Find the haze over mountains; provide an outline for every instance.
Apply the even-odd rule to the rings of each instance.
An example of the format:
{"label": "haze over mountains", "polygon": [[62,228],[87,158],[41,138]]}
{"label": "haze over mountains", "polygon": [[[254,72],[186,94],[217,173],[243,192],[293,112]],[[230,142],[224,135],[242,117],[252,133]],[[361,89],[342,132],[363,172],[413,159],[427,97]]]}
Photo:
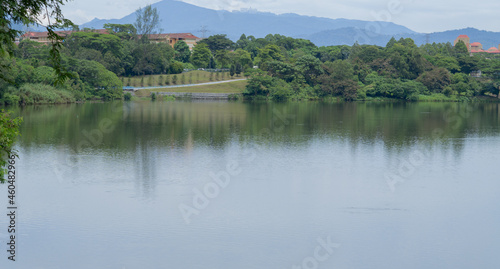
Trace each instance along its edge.
{"label": "haze over mountains", "polygon": [[[263,37],[269,34],[279,34],[287,36],[309,39],[318,46],[337,45],[352,45],[357,41],[361,44],[371,44],[383,46],[393,37],[410,37],[419,45],[429,42],[452,42],[459,34],[467,34],[474,41],[482,42],[484,48],[497,47],[500,42],[500,33],[494,32],[482,31],[472,28],[427,34],[417,33],[406,27],[389,22],[374,22],[358,20],[321,18],[294,14],[276,14],[252,10],[236,11],[213,10],[174,0],[164,0],[151,5],[157,8],[161,18],[161,27],[164,33],[189,32],[201,37],[217,34],[225,34],[231,39],[235,41],[243,34]],[[81,29],[85,27],[99,29],[106,23],[133,24],[136,18],[134,12],[120,19],[111,19],[107,20],[95,19],[80,26]],[[202,28],[209,32],[202,33]]]}

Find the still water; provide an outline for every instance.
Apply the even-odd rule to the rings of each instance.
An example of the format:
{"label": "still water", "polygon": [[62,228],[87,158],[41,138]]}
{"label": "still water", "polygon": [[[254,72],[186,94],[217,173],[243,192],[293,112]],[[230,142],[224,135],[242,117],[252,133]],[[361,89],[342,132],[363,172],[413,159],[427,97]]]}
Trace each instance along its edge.
{"label": "still water", "polygon": [[[500,268],[500,179],[498,170],[500,146],[500,104],[410,103],[363,103],[333,104],[310,102],[281,104],[228,102],[117,102],[52,106],[33,106],[15,110],[16,114],[25,117],[17,147],[18,205],[16,262],[7,261],[7,223],[5,214],[0,220],[0,268],[177,268],[188,269],[365,268],[404,269],[419,268]],[[7,209],[7,187],[1,187],[0,207]]]}

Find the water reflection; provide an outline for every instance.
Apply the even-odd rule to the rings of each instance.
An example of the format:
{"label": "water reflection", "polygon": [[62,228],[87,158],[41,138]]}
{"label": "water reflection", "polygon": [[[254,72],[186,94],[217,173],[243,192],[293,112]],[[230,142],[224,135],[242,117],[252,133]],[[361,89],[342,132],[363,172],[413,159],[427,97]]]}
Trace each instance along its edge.
{"label": "water reflection", "polygon": [[[25,118],[19,143],[23,214],[20,245],[24,259],[13,268],[288,268],[312,254],[318,237],[332,236],[341,246],[338,253],[320,266],[326,268],[438,268],[465,267],[493,268],[500,263],[494,250],[499,239],[499,182],[492,170],[500,147],[499,104],[427,103],[358,103],[336,104],[313,102],[290,103],[190,102],[117,102],[27,107],[16,111]],[[194,189],[201,190],[213,180],[208,174],[223,171],[235,160],[242,172],[232,178],[231,183],[186,225],[178,205],[193,203]],[[383,177],[388,172],[397,174],[402,163],[411,161],[417,151],[424,157],[393,193]]]}
{"label": "water reflection", "polygon": [[[22,127],[21,145],[33,144],[66,145],[75,151],[82,148],[82,140],[90,143],[83,143],[83,148],[89,146],[93,149],[106,148],[135,151],[137,145],[153,144],[158,147],[168,149],[176,148],[191,149],[196,145],[206,145],[212,147],[225,147],[235,136],[241,142],[258,139],[264,140],[272,144],[304,145],[317,138],[326,138],[336,140],[345,140],[354,146],[382,141],[389,151],[396,150],[422,142],[428,145],[435,143],[453,144],[454,139],[470,137],[484,137],[497,134],[500,114],[498,103],[358,103],[334,104],[315,102],[290,103],[284,104],[262,103],[214,102],[145,102],[125,103],[117,103],[77,104],[62,106],[33,106],[24,108],[15,112],[25,117],[25,123]],[[279,129],[274,124],[281,124],[285,119],[286,123],[279,126],[280,134],[267,139],[268,129]],[[95,133],[99,131],[103,133],[102,141]],[[113,131],[108,134],[102,129],[109,129]],[[458,150],[461,143],[456,144]]]}
{"label": "water reflection", "polygon": [[[127,159],[133,156],[129,162],[137,189],[146,197],[152,196],[159,177],[163,177],[167,174],[172,182],[182,182],[190,172],[184,171],[196,165],[207,163],[201,158],[191,160],[197,156],[193,152],[200,148],[213,153],[216,159],[229,147],[244,148],[254,144],[261,148],[279,152],[287,148],[303,151],[313,148],[323,148],[328,149],[328,145],[342,145],[344,156],[330,163],[343,163],[346,153],[354,159],[374,154],[385,160],[382,167],[394,171],[415,154],[425,155],[425,161],[431,160],[434,155],[447,154],[451,158],[450,162],[459,163],[467,139],[483,139],[497,136],[499,132],[499,103],[335,103],[309,102],[291,103],[225,102],[115,102],[111,103],[90,103],[59,106],[32,106],[18,109],[16,113],[26,118],[21,130],[20,146],[28,152],[34,147],[50,147],[56,152],[52,165],[55,174],[60,181],[72,174],[79,174],[85,170],[86,159],[99,160],[103,163],[116,162],[117,156]],[[317,160],[316,156],[305,156],[302,160]],[[330,171],[331,164],[320,167],[324,171]],[[374,159],[368,159],[365,164],[376,163]],[[269,161],[265,170],[270,169],[273,163]],[[325,153],[329,159],[336,155]]]}

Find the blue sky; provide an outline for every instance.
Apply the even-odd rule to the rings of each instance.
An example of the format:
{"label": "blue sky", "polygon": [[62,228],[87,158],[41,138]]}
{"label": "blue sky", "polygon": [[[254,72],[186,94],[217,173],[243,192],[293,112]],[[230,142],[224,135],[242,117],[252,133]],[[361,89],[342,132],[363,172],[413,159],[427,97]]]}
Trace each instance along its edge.
{"label": "blue sky", "polygon": [[[453,0],[339,0],[332,1],[328,0],[235,0],[184,0],[184,2],[212,9],[236,10],[252,8],[261,11],[273,12],[278,14],[287,13],[334,18],[341,18],[367,20],[371,21],[378,20],[390,21],[407,27],[418,32],[432,32],[471,27],[486,30],[500,32],[500,17],[497,13],[500,9],[500,0],[484,0],[480,2],[473,1]],[[103,19],[120,18],[134,12],[137,8],[159,1],[145,0],[74,0],[67,3],[63,9],[65,16],[80,25],[96,17]]]}

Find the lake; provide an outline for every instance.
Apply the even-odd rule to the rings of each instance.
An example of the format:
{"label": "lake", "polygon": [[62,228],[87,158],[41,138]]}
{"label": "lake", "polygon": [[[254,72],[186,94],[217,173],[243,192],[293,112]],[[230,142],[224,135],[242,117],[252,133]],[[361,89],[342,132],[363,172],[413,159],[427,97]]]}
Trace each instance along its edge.
{"label": "lake", "polygon": [[[16,262],[7,260],[7,219],[5,214],[0,223],[1,268],[177,268],[188,269],[364,268],[404,269],[437,268],[500,268],[498,248],[500,241],[500,179],[498,171],[500,147],[500,105],[495,103],[332,103],[312,102],[268,103],[179,101],[169,102],[93,103],[15,108],[15,114],[23,116],[22,135],[17,144],[17,199]],[[0,205],[7,213],[7,185],[2,185]]]}

